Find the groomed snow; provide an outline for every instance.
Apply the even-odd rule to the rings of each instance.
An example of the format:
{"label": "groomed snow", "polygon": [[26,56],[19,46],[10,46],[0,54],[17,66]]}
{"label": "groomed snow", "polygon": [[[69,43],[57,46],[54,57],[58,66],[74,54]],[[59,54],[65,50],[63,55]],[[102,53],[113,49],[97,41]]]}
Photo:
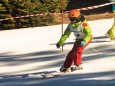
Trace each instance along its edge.
{"label": "groomed snow", "polygon": [[[83,65],[82,65],[84,69],[82,70],[77,71],[70,74],[66,74],[59,77],[46,79],[37,78],[37,77],[33,78],[29,77],[19,77],[21,76],[32,73],[38,74],[41,72],[46,72],[58,70],[62,65],[65,59],[65,54],[67,54],[72,47],[75,40],[75,38],[73,34],[68,38],[64,46],[64,52],[61,52],[61,49],[57,49],[55,45],[58,41],[61,35],[61,25],[50,26],[42,27],[29,28],[14,30],[4,31],[0,31],[0,82],[0,86],[114,86],[115,84],[115,41],[110,41],[105,37],[105,33],[106,33],[108,29],[110,29],[113,23],[113,19],[101,19],[103,20],[88,21],[92,29],[94,38],[93,42],[84,50],[83,55]],[[64,24],[64,30],[67,26],[67,24]],[[11,75],[13,76],[15,77],[11,77]]]}

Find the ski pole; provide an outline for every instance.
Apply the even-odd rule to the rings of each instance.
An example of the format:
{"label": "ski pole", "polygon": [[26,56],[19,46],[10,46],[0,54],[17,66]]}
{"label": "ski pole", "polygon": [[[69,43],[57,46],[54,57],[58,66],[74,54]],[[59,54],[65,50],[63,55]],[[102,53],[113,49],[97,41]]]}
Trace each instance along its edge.
{"label": "ski pole", "polygon": [[103,56],[107,56],[108,55],[104,54],[96,49],[91,47],[91,46],[88,45],[89,48],[94,51],[98,53]]}
{"label": "ski pole", "polygon": [[[94,51],[105,57],[108,55],[104,54],[98,50],[94,48],[92,48],[92,47],[88,45],[89,48]],[[111,58],[109,58],[110,60],[115,62],[115,60]]]}
{"label": "ski pole", "polygon": [[62,48],[60,48],[63,55],[64,54],[66,57],[67,55],[65,51],[64,53],[64,49],[62,52]]}

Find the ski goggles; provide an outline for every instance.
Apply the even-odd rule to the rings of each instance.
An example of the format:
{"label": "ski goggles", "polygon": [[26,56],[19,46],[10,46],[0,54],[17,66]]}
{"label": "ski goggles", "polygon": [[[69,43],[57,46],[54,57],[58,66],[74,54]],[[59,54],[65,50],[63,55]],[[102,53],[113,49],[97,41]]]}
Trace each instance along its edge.
{"label": "ski goggles", "polygon": [[78,17],[73,17],[69,18],[71,22],[75,22],[76,23],[81,21],[82,23],[85,19],[85,17],[81,15]]}

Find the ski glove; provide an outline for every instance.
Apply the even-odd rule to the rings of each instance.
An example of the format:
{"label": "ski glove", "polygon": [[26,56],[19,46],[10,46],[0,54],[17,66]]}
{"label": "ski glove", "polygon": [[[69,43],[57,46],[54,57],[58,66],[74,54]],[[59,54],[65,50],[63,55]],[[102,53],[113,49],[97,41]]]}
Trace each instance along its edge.
{"label": "ski glove", "polygon": [[60,46],[57,42],[56,47],[59,48],[60,48]]}
{"label": "ski glove", "polygon": [[87,44],[83,41],[81,41],[81,46],[85,46]]}

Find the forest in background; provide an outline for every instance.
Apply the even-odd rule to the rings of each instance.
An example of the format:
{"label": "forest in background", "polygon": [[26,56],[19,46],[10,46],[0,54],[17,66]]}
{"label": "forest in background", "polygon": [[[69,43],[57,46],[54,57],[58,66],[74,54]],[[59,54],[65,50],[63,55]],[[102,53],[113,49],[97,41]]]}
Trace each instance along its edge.
{"label": "forest in background", "polygon": [[[50,15],[52,14],[45,14],[48,13],[61,13],[62,9],[62,0],[1,0],[0,3],[0,19],[3,19],[15,17],[24,16],[28,15],[37,14],[45,13],[44,15],[40,16],[36,16],[20,18],[16,18],[8,20],[0,21],[0,29],[3,30],[17,29],[21,28],[34,27],[44,26],[53,25],[61,23],[61,14],[56,14]],[[103,4],[108,2],[108,0],[64,0],[64,11],[68,11],[74,9],[86,7],[90,6]],[[111,5],[100,8],[91,10],[83,11],[81,11],[81,13],[87,16],[89,16],[95,14],[103,14],[108,12],[111,13]],[[66,19],[67,15],[68,14],[64,14],[65,18]],[[68,20],[64,20],[67,21],[69,21]]]}

